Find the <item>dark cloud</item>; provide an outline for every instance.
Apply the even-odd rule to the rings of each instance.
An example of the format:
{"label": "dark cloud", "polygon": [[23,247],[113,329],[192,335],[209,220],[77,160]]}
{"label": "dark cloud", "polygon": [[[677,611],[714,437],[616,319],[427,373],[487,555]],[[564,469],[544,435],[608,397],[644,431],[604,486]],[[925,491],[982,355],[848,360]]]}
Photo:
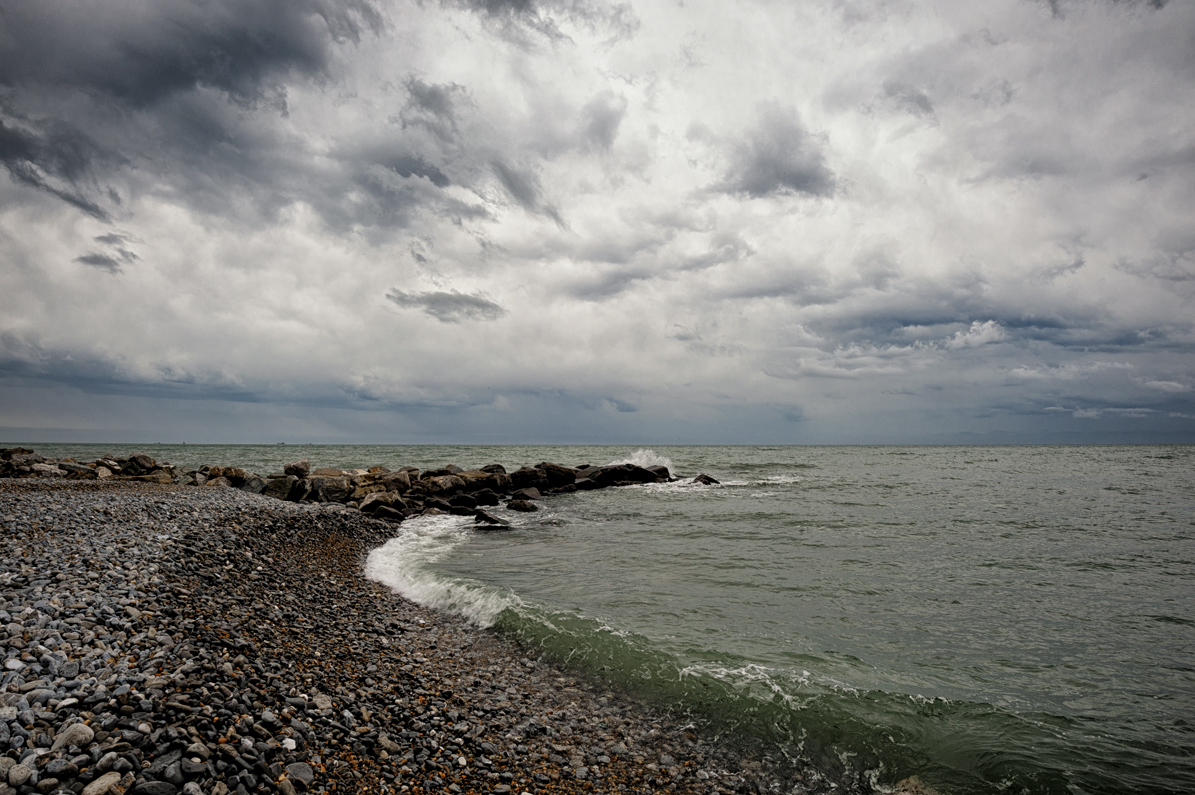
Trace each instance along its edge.
{"label": "dark cloud", "polygon": [[247,103],[281,91],[280,76],[293,72],[310,76],[325,72],[333,41],[357,39],[365,28],[380,29],[381,16],[368,0],[212,0],[202,3],[171,1],[96,5],[69,0],[40,0],[36,3],[5,3],[0,18],[4,46],[0,48],[0,82],[13,87],[44,84],[101,93],[138,107],[153,104],[172,94],[207,85]]}
{"label": "dark cloud", "polygon": [[108,220],[108,214],[90,195],[100,191],[93,175],[93,163],[111,158],[91,139],[68,124],[55,120],[19,127],[0,119],[0,160],[14,180],[44,190],[88,214],[101,220]]}
{"label": "dark cloud", "polygon": [[121,273],[121,264],[119,260],[114,257],[108,255],[97,253],[90,253],[76,258],[74,261],[104,270],[114,274]]}
{"label": "dark cloud", "polygon": [[555,221],[558,226],[565,227],[565,222],[555,207],[543,201],[539,179],[533,171],[516,167],[495,159],[491,164],[495,174],[510,197],[526,210],[532,213],[545,215]]}
{"label": "dark cloud", "polygon": [[772,102],[760,108],[757,126],[748,132],[743,140],[733,147],[730,166],[724,180],[716,188],[724,192],[759,198],[771,195],[800,195],[828,197],[834,194],[835,177],[826,164],[822,149],[801,123],[795,110],[785,110]]}
{"label": "dark cloud", "polygon": [[620,125],[627,109],[627,99],[608,91],[600,94],[588,102],[582,109],[581,115],[582,123],[582,134],[586,143],[590,148],[600,150],[609,150],[617,137]]}
{"label": "dark cloud", "polygon": [[498,304],[478,294],[463,294],[455,290],[448,292],[434,292],[408,293],[392,288],[385,297],[401,308],[417,308],[440,321],[447,323],[458,323],[464,320],[483,321],[497,320],[506,314],[506,310]]}
{"label": "dark cloud", "polygon": [[405,83],[409,98],[399,116],[403,128],[414,127],[424,128],[443,141],[449,141],[455,138],[458,130],[458,105],[468,101],[468,91],[462,86],[454,83],[446,84],[428,83],[412,75]]}
{"label": "dark cloud", "polygon": [[929,118],[936,123],[936,114],[932,103],[924,91],[901,81],[887,80],[883,85],[885,96],[903,110],[916,116]]}

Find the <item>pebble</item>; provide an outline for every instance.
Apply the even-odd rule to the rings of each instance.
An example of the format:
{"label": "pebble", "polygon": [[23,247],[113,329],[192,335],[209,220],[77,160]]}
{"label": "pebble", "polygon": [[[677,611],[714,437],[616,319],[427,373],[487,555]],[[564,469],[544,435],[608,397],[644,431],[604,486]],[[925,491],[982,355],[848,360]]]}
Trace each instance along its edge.
{"label": "pebble", "polygon": [[[160,795],[240,795],[244,793],[532,793],[760,792],[772,789],[769,770],[697,735],[680,720],[589,684],[539,660],[500,636],[476,630],[464,620],[407,602],[359,574],[367,553],[403,529],[353,511],[286,502],[227,488],[197,488],[128,481],[0,478],[0,652],[6,660],[0,682],[1,795],[46,793]],[[670,773],[644,760],[674,760]]]}

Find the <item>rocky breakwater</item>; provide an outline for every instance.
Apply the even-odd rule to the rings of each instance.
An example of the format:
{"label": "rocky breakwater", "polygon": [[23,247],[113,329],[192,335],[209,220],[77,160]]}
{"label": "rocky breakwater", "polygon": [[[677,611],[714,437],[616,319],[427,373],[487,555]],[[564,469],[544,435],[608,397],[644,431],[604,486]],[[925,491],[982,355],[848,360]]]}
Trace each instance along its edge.
{"label": "rocky breakwater", "polygon": [[69,459],[47,459],[26,448],[0,449],[0,477],[128,481],[208,487],[227,487],[290,502],[318,504],[338,504],[395,524],[413,516],[445,513],[474,517],[478,525],[500,527],[507,524],[484,508],[502,504],[515,511],[536,511],[535,502],[548,495],[675,480],[664,466],[646,468],[628,463],[597,466],[586,464],[570,467],[546,461],[510,472],[502,464],[491,464],[471,471],[452,465],[426,472],[410,466],[392,470],[380,465],[362,469],[312,468],[307,458],[284,465],[283,471],[260,475],[236,466],[206,465],[190,471],[159,462],[140,452],[126,457],[106,456],[85,463]]}
{"label": "rocky breakwater", "polygon": [[703,742],[687,728],[613,693],[602,693],[535,659],[497,635],[477,631],[459,619],[414,605],[359,575],[366,553],[402,529],[334,504],[284,503],[230,488],[192,488],[134,481],[84,480],[52,477],[0,480],[0,795],[218,795],[258,793],[559,793],[672,791],[710,793],[757,791],[772,785],[760,766]]}

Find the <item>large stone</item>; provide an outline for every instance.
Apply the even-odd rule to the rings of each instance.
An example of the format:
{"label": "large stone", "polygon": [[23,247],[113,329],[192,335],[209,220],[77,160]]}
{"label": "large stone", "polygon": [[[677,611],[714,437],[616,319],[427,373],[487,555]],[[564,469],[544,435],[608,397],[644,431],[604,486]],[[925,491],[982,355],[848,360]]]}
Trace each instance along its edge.
{"label": "large stone", "polygon": [[120,782],[122,775],[117,772],[108,772],[93,781],[83,789],[81,795],[106,795],[114,786]]}
{"label": "large stone", "polygon": [[144,472],[149,472],[157,467],[157,462],[149,456],[143,453],[133,453],[129,458],[129,463],[134,465]]}
{"label": "large stone", "polygon": [[304,458],[297,461],[284,464],[284,473],[298,478],[306,478],[310,473],[310,464],[308,459]]}
{"label": "large stone", "polygon": [[494,482],[493,474],[480,470],[470,470],[459,473],[457,476],[465,482],[464,491],[471,493],[487,488],[491,488]]}
{"label": "large stone", "polygon": [[170,782],[162,781],[144,781],[133,788],[133,795],[177,795],[178,791],[178,787]]}
{"label": "large stone", "polygon": [[27,782],[33,774],[33,770],[29,767],[23,764],[18,764],[8,769],[8,782],[11,786],[19,788]]}
{"label": "large stone", "polygon": [[36,463],[31,465],[31,469],[37,476],[44,477],[65,477],[66,473],[53,464]]}
{"label": "large stone", "polygon": [[542,499],[542,494],[536,487],[528,487],[516,490],[511,495],[512,499],[519,500],[537,500]]}
{"label": "large stone", "polygon": [[705,474],[699,474],[690,482],[705,485],[714,485],[719,484],[719,481]]}
{"label": "large stone", "polygon": [[513,487],[517,489],[529,487],[544,488],[548,487],[548,478],[546,474],[543,470],[536,468],[523,467],[509,475]]}
{"label": "large stone", "polygon": [[402,511],[387,505],[382,505],[376,507],[371,514],[374,518],[394,523],[398,523],[404,521],[406,516]]}
{"label": "large stone", "polygon": [[371,514],[382,507],[388,507],[400,510],[405,507],[405,503],[397,492],[374,492],[366,495],[361,501],[358,507],[364,513]]}
{"label": "large stone", "polygon": [[671,474],[667,467],[661,465],[648,467],[647,469],[656,475],[661,481],[671,481],[672,479]]}
{"label": "large stone", "polygon": [[261,492],[265,496],[283,500],[287,499],[298,478],[290,474],[289,476],[280,478],[273,478],[269,480]]}
{"label": "large stone", "polygon": [[59,732],[55,738],[51,748],[52,753],[64,748],[68,748],[72,745],[84,749],[94,740],[94,732],[88,725],[77,723],[69,726]]}
{"label": "large stone", "polygon": [[339,478],[344,476],[343,471],[337,468],[329,467],[323,467],[325,468],[320,468],[310,473],[310,477],[328,477]]}
{"label": "large stone", "polygon": [[387,491],[397,492],[401,494],[406,492],[411,488],[410,472],[401,471],[387,473],[377,478],[375,482],[385,487]]}
{"label": "large stone", "polygon": [[553,463],[549,462],[542,462],[534,467],[543,472],[547,478],[549,487],[554,488],[574,483],[576,479],[576,470]]}
{"label": "large stone", "polygon": [[309,788],[314,782],[314,772],[309,764],[301,762],[297,762],[286,765],[286,771],[290,779],[296,782],[301,782],[303,789]]}
{"label": "large stone", "polygon": [[435,496],[447,495],[459,492],[463,490],[465,486],[465,482],[458,476],[449,474],[445,475],[426,477],[421,481],[423,484],[428,494]]}
{"label": "large stone", "polygon": [[261,494],[267,485],[267,481],[259,475],[250,472],[239,487],[244,491],[255,494]]}
{"label": "large stone", "polygon": [[506,507],[509,509],[522,512],[533,512],[538,511],[538,507],[534,503],[524,500],[512,500],[507,503]]}
{"label": "large stone", "polygon": [[628,463],[601,467],[596,477],[590,473],[589,478],[610,485],[646,483],[658,482],[659,478],[654,472],[642,467]]}
{"label": "large stone", "polygon": [[326,477],[313,474],[306,479],[309,489],[306,499],[312,499],[322,502],[343,502],[347,500],[351,492],[351,485],[349,479],[342,477]]}
{"label": "large stone", "polygon": [[384,484],[376,483],[364,483],[355,487],[351,495],[351,499],[361,501],[369,495],[378,492],[385,492],[386,488]]}

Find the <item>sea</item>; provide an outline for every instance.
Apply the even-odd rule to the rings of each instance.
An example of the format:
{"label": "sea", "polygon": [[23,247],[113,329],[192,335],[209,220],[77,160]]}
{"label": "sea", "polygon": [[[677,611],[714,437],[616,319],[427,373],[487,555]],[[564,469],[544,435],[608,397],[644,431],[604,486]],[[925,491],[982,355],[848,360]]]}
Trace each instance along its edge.
{"label": "sea", "polygon": [[[466,617],[607,688],[623,691],[692,723],[695,731],[766,760],[782,793],[798,786],[839,793],[884,789],[911,775],[943,795],[1195,793],[1195,446],[674,446],[161,446],[137,448],[174,464],[233,463],[264,474],[302,456],[315,466],[520,467],[548,461],[569,465],[628,463],[667,466],[678,481],[548,497],[530,515],[495,509],[512,527],[506,532],[477,532],[469,520],[445,515],[407,520],[399,535],[370,555],[365,574],[412,600]],[[133,449],[114,445],[33,445],[41,454],[84,459]],[[691,483],[698,473],[716,478],[717,486]]]}

